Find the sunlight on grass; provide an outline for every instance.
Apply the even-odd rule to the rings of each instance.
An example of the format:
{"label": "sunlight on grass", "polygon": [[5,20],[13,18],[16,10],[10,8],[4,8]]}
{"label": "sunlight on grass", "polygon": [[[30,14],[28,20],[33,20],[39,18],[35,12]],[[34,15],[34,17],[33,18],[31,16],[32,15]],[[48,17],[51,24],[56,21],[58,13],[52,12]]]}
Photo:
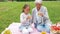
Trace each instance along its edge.
{"label": "sunlight on grass", "polygon": [[[22,11],[22,8],[25,3],[25,2],[0,2],[0,34],[7,26],[8,28],[9,24],[11,24],[13,22],[20,22],[20,15]],[[45,1],[44,0],[43,5],[47,7],[49,15],[50,18],[53,23],[55,23],[59,21],[60,21],[60,2],[58,1],[51,1],[53,2],[49,1]],[[36,7],[34,6],[36,5],[32,2],[26,2],[26,3],[30,4],[31,12],[30,10],[30,14],[32,12],[32,8]]]}

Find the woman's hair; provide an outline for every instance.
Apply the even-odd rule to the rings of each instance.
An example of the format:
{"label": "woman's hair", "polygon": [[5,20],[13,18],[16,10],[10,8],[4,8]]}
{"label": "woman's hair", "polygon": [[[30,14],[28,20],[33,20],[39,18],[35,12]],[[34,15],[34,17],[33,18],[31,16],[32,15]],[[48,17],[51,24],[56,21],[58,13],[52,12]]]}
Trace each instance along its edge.
{"label": "woman's hair", "polygon": [[22,12],[24,12],[24,9],[28,7],[30,5],[26,4],[23,6],[23,8]]}

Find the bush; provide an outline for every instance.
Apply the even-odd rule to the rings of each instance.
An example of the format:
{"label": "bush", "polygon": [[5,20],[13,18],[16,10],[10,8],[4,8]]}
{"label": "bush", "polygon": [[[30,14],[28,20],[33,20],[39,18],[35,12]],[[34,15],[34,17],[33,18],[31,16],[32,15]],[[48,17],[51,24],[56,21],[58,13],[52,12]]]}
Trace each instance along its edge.
{"label": "bush", "polygon": [[42,0],[45,1],[57,1],[55,0]]}
{"label": "bush", "polygon": [[9,0],[2,0],[6,2]]}
{"label": "bush", "polygon": [[34,0],[16,0],[19,1],[36,1]]}
{"label": "bush", "polygon": [[[16,0],[19,1],[36,1],[34,0]],[[57,1],[55,0],[42,0],[45,1]]]}

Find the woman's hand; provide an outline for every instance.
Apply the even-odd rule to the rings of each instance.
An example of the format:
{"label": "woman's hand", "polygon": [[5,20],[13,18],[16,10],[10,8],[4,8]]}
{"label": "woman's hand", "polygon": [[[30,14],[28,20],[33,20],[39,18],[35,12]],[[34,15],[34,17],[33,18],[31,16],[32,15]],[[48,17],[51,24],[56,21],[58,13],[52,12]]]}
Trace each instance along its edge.
{"label": "woman's hand", "polygon": [[40,16],[44,16],[45,15],[41,12],[38,12],[39,17]]}

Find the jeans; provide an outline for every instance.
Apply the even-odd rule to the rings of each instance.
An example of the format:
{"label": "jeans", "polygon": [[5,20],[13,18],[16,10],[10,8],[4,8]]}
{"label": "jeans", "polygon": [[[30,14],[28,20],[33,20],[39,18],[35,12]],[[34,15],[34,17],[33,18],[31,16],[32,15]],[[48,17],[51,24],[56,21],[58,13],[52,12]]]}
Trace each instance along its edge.
{"label": "jeans", "polygon": [[49,28],[48,24],[42,24],[44,25],[33,23],[35,24],[35,28],[40,32],[45,31],[49,33],[50,33],[50,26]]}
{"label": "jeans", "polygon": [[33,29],[31,27],[31,26],[24,25],[26,26],[22,25],[19,27],[20,31],[22,31],[23,34],[28,34],[28,33],[33,31]]}

